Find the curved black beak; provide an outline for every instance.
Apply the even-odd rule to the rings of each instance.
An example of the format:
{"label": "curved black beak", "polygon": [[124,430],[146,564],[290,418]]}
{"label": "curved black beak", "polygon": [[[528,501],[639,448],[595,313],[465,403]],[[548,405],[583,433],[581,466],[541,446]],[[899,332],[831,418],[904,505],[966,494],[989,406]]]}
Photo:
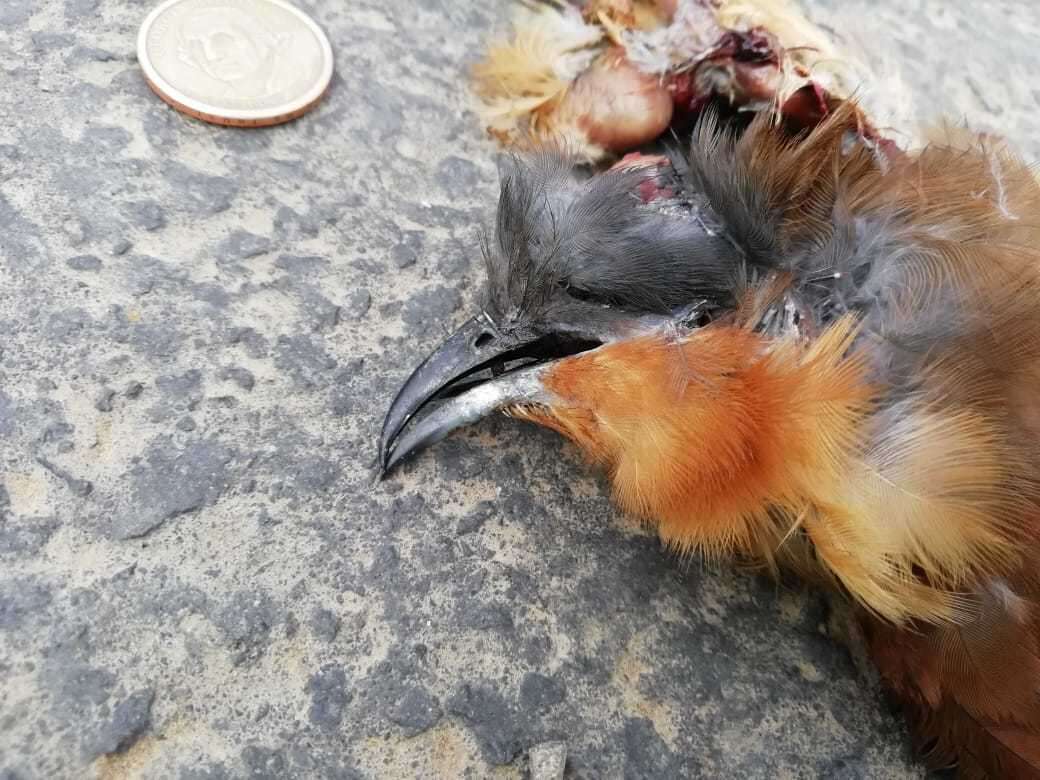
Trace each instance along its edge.
{"label": "curved black beak", "polygon": [[[390,407],[383,424],[379,454],[381,470],[384,475],[407,456],[443,438],[453,430],[476,421],[494,410],[516,404],[548,403],[551,399],[539,382],[539,369],[545,361],[577,353],[598,346],[602,342],[560,332],[545,334],[532,333],[523,337],[502,332],[481,315],[466,322],[426,358],[403,385]],[[444,401],[436,410],[420,416],[436,401]]]}
{"label": "curved black beak", "polygon": [[382,471],[384,475],[409,455],[419,451],[442,439],[454,430],[478,421],[494,411],[514,405],[531,404],[550,404],[555,399],[541,384],[541,376],[546,368],[544,364],[536,364],[482,383],[468,383],[469,389],[438,406],[423,416],[396,438],[388,452],[384,453]]}
{"label": "curved black beak", "polygon": [[[390,461],[398,436],[414,415],[430,402],[446,393],[449,386],[481,370],[516,344],[502,337],[483,317],[474,317],[466,322],[426,358],[413,372],[401,388],[392,403],[384,420],[380,442],[380,464],[384,474],[391,466]],[[406,452],[393,459],[398,461]]]}
{"label": "curved black beak", "polygon": [[560,402],[540,381],[551,363],[639,333],[674,327],[701,309],[702,302],[665,315],[633,315],[605,306],[587,310],[582,318],[562,318],[552,324],[530,325],[511,332],[498,327],[484,314],[468,320],[425,359],[403,385],[391,405],[382,425],[379,458],[382,477],[408,456],[498,409],[528,405],[557,406]]}

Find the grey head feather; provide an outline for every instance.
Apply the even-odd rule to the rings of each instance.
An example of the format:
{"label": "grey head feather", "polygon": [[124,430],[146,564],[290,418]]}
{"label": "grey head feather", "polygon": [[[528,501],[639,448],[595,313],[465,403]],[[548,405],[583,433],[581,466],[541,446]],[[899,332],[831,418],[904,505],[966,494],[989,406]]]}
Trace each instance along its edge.
{"label": "grey head feather", "polygon": [[[727,239],[718,220],[702,198],[664,198],[644,204],[638,190],[654,175],[646,169],[619,169],[592,176],[584,175],[566,154],[552,149],[527,158],[514,158],[503,175],[494,236],[484,242],[488,276],[486,311],[495,322],[531,325],[583,317],[605,316],[602,311],[665,315],[696,300],[706,299],[718,305],[729,305],[739,264],[736,246]],[[663,188],[672,182],[657,180],[652,183]]]}

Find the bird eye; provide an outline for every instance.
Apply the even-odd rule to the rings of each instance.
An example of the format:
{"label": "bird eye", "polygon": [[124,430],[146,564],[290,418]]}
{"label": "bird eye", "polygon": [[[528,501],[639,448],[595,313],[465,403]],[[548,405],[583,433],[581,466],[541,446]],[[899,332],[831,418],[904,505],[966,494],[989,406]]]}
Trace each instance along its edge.
{"label": "bird eye", "polygon": [[698,309],[691,312],[679,321],[681,326],[689,330],[694,330],[702,328],[710,324],[713,320],[712,313],[705,309]]}
{"label": "bird eye", "polygon": [[494,335],[488,331],[483,331],[474,341],[473,346],[478,349],[484,347],[494,339]]}
{"label": "bird eye", "polygon": [[576,286],[567,286],[566,291],[569,296],[577,300],[586,302],[595,301],[596,299],[594,295],[589,291]]}

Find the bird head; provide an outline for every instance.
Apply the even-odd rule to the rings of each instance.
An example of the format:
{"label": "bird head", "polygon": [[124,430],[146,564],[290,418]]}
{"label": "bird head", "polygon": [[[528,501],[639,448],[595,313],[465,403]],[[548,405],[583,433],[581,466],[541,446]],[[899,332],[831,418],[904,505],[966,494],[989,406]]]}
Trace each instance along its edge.
{"label": "bird head", "polygon": [[[824,142],[792,144],[765,119],[738,137],[708,121],[701,125],[686,157],[639,160],[590,176],[557,151],[514,160],[504,172],[494,229],[484,242],[487,282],[481,310],[423,360],[400,390],[384,420],[379,457],[384,475],[415,452],[496,411],[553,429],[573,441],[589,460],[608,471],[616,501],[625,510],[655,525],[662,539],[684,550],[731,551],[773,536],[778,513],[797,516],[805,506],[806,494],[823,488],[830,473],[838,481],[843,464],[835,452],[849,443],[869,391],[863,359],[849,357],[859,320],[836,303],[855,300],[854,273],[837,273],[828,247],[808,253],[790,250],[789,225],[811,234],[817,228],[804,182],[823,181],[839,160],[843,170],[875,165],[870,148],[846,151],[842,141],[855,119],[851,113],[833,118]],[[784,204],[790,202],[795,216],[784,221]],[[797,205],[799,191],[810,204]]]}
{"label": "bird head", "polygon": [[734,275],[734,248],[722,234],[707,203],[679,197],[669,187],[670,166],[660,163],[625,165],[603,174],[587,176],[561,152],[544,152],[529,158],[514,158],[504,172],[494,230],[482,243],[488,278],[480,312],[435,349],[405,382],[386,416],[381,439],[381,463],[385,472],[411,454],[497,409],[578,435],[581,420],[594,420],[596,399],[577,396],[559,384],[568,371],[593,370],[632,340],[676,338],[707,322],[731,298]]}
{"label": "bird head", "polygon": [[[625,165],[588,177],[558,153],[513,161],[503,177],[494,233],[484,243],[488,280],[481,310],[431,353],[404,384],[384,419],[380,461],[384,474],[413,453],[497,410],[560,432],[611,475],[616,500],[627,510],[661,524],[661,535],[689,548],[709,529],[688,527],[692,519],[718,518],[722,540],[731,540],[754,514],[790,482],[780,462],[797,463],[797,442],[805,439],[781,427],[792,415],[779,414],[769,398],[787,398],[792,388],[837,381],[827,370],[800,373],[784,363],[784,350],[765,346],[769,331],[798,318],[788,300],[769,296],[769,284],[748,293],[748,252],[733,239],[731,226],[740,223],[739,215],[726,214],[727,229],[701,186],[689,188],[690,175],[679,175],[680,161]],[[847,330],[820,345],[847,346]],[[754,235],[741,243],[753,247]]]}

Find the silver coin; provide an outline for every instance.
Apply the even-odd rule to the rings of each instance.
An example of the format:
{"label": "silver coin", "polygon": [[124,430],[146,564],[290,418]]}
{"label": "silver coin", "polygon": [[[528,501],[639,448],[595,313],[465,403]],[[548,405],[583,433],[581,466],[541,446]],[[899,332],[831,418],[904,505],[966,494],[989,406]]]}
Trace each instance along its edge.
{"label": "silver coin", "polygon": [[319,102],[329,86],[333,70],[333,54],[327,36],[310,17],[283,0],[166,0],[149,14],[141,26],[138,38],[138,58],[148,83],[161,98],[179,110],[204,120],[221,124],[252,126],[277,124],[300,116]]}

